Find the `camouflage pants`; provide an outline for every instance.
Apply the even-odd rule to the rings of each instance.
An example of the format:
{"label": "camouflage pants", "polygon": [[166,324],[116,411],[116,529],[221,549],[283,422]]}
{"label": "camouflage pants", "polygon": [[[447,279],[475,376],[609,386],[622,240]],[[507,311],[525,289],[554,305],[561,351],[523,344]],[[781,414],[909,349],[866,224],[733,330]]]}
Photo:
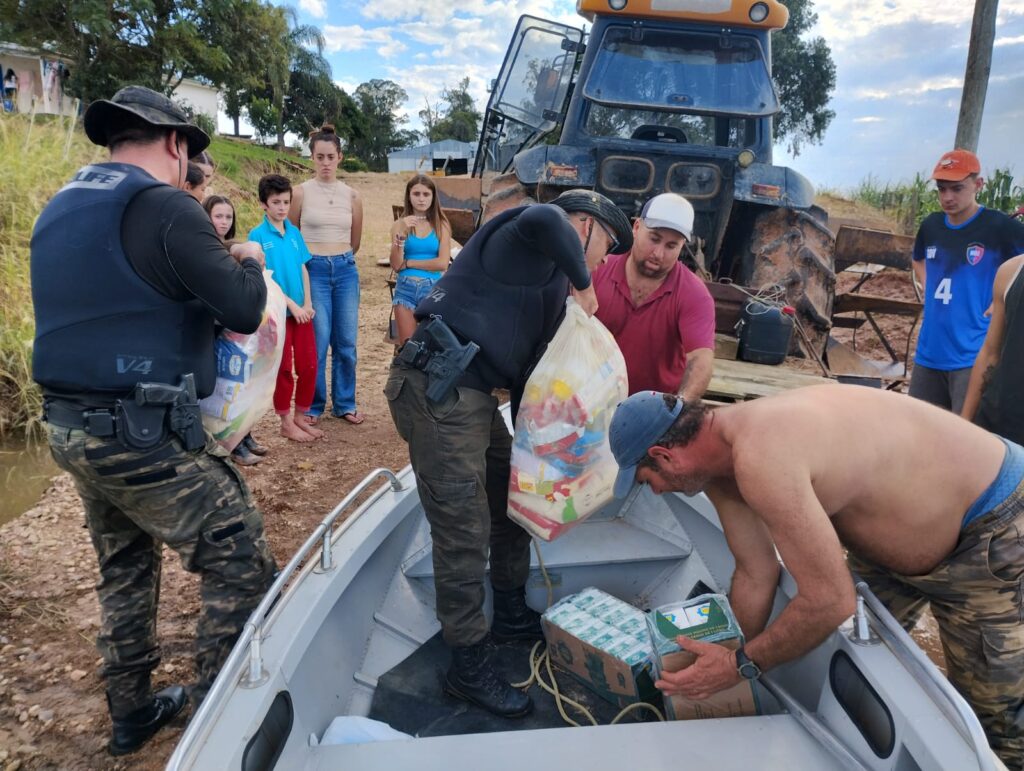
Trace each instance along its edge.
{"label": "camouflage pants", "polygon": [[101,628],[96,643],[103,658],[111,715],[118,719],[151,702],[150,673],[161,661],[155,627],[160,583],[162,543],[177,551],[186,570],[200,574],[202,607],[195,632],[197,681],[190,695],[194,706],[201,703],[246,621],[272,581],[275,565],[264,537],[262,515],[253,505],[245,481],[209,437],[205,450],[187,453],[175,437],[148,452],[128,449],[112,438],[94,438],[82,431],[48,425],[49,444],[57,464],[72,475],[84,505],[86,521],[99,562],[100,578],[97,588],[101,609]]}
{"label": "camouflage pants", "polygon": [[849,554],[849,564],[908,631],[912,629],[927,603],[938,623],[949,679],[976,712],[993,749],[1011,771],[1024,769],[1024,581],[1024,482],[1002,503],[966,526],[953,553],[928,575],[903,577]]}
{"label": "camouflage pants", "polygon": [[397,431],[409,445],[410,460],[416,477],[420,500],[431,528],[437,615],[445,642],[451,646],[467,646],[480,641],[489,632],[484,610],[485,591],[483,583],[489,558],[492,587],[505,591],[525,586],[529,571],[530,535],[506,515],[512,438],[497,408],[497,398],[471,388],[458,388],[444,404],[434,405],[425,398],[426,375],[418,370],[394,365],[384,390]]}

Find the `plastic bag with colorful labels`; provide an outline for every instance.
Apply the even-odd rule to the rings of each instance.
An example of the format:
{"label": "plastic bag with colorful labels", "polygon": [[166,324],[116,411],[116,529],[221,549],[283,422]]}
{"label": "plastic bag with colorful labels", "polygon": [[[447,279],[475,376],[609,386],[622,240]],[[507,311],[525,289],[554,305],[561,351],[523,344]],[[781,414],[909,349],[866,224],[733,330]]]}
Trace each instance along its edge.
{"label": "plastic bag with colorful labels", "polygon": [[230,452],[249,432],[253,426],[271,407],[284,346],[286,311],[285,297],[282,290],[272,279],[270,271],[264,271],[264,277],[267,287],[267,299],[262,321],[256,332],[246,335],[224,329],[216,340],[217,377],[213,393],[200,401],[204,425],[218,443]]}
{"label": "plastic bag with colorful labels", "polygon": [[618,467],[609,449],[608,430],[614,409],[628,394],[626,365],[614,337],[597,318],[589,317],[572,298],[568,299],[565,317],[527,382],[515,426],[507,514],[534,535],[550,542],[610,501]]}

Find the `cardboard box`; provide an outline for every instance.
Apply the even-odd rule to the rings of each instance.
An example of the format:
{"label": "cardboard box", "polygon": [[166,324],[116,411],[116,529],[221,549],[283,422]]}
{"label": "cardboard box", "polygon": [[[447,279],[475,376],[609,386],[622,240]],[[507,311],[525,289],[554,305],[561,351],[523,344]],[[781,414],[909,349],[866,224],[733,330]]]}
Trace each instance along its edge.
{"label": "cardboard box", "polygon": [[[662,606],[653,610],[647,618],[654,654],[654,670],[657,677],[662,672],[675,672],[690,666],[696,659],[695,655],[680,649],[674,638],[680,635],[721,645],[735,651],[743,641],[742,634],[726,598],[722,595],[707,594],[679,603]],[[759,706],[752,682],[744,680],[730,688],[715,694],[707,700],[697,701],[678,696],[665,697],[666,716],[672,719],[694,719],[759,715]]]}
{"label": "cardboard box", "polygon": [[552,664],[567,672],[602,698],[620,707],[639,702],[661,703],[660,693],[654,688],[651,673],[653,652],[645,627],[644,614],[634,607],[595,588],[588,588],[557,603],[547,610],[541,620]]}

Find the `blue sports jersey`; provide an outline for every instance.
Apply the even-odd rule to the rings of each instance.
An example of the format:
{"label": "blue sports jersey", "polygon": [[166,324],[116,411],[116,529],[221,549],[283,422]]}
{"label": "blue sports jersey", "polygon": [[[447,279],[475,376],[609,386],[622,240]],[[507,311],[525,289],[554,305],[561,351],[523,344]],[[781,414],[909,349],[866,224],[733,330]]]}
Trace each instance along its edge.
{"label": "blue sports jersey", "polygon": [[924,316],[915,355],[916,363],[938,370],[948,371],[972,367],[984,340],[990,322],[984,314],[991,304],[993,282],[999,266],[1009,258],[1024,252],[1024,225],[999,212],[982,207],[970,220],[958,226],[951,226],[943,213],[930,214],[922,223],[915,242],[913,260],[925,260]]}

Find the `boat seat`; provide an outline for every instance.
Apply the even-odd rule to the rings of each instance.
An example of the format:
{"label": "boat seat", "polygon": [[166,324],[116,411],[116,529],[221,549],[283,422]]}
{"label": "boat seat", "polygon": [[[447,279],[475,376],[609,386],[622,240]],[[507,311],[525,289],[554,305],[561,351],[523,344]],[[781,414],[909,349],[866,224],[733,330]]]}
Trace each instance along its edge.
{"label": "boat seat", "polygon": [[[545,567],[551,571],[566,567],[660,561],[677,561],[688,556],[691,550],[690,544],[660,537],[635,526],[622,519],[590,521],[582,523],[563,537],[550,542],[540,542]],[[431,552],[428,548],[415,555],[403,567],[405,575],[410,578],[424,579],[433,577],[433,566]],[[538,567],[536,554],[531,552],[531,567]]]}
{"label": "boat seat", "polygon": [[791,714],[653,723],[632,723],[593,727],[541,729],[419,738],[412,740],[312,747],[309,769],[370,768],[415,769],[419,771],[451,771],[486,768],[490,771],[521,771],[525,768],[572,768],[584,765],[588,771],[619,771],[623,769],[740,768],[814,769],[821,771],[843,768],[837,759],[815,741]]}

